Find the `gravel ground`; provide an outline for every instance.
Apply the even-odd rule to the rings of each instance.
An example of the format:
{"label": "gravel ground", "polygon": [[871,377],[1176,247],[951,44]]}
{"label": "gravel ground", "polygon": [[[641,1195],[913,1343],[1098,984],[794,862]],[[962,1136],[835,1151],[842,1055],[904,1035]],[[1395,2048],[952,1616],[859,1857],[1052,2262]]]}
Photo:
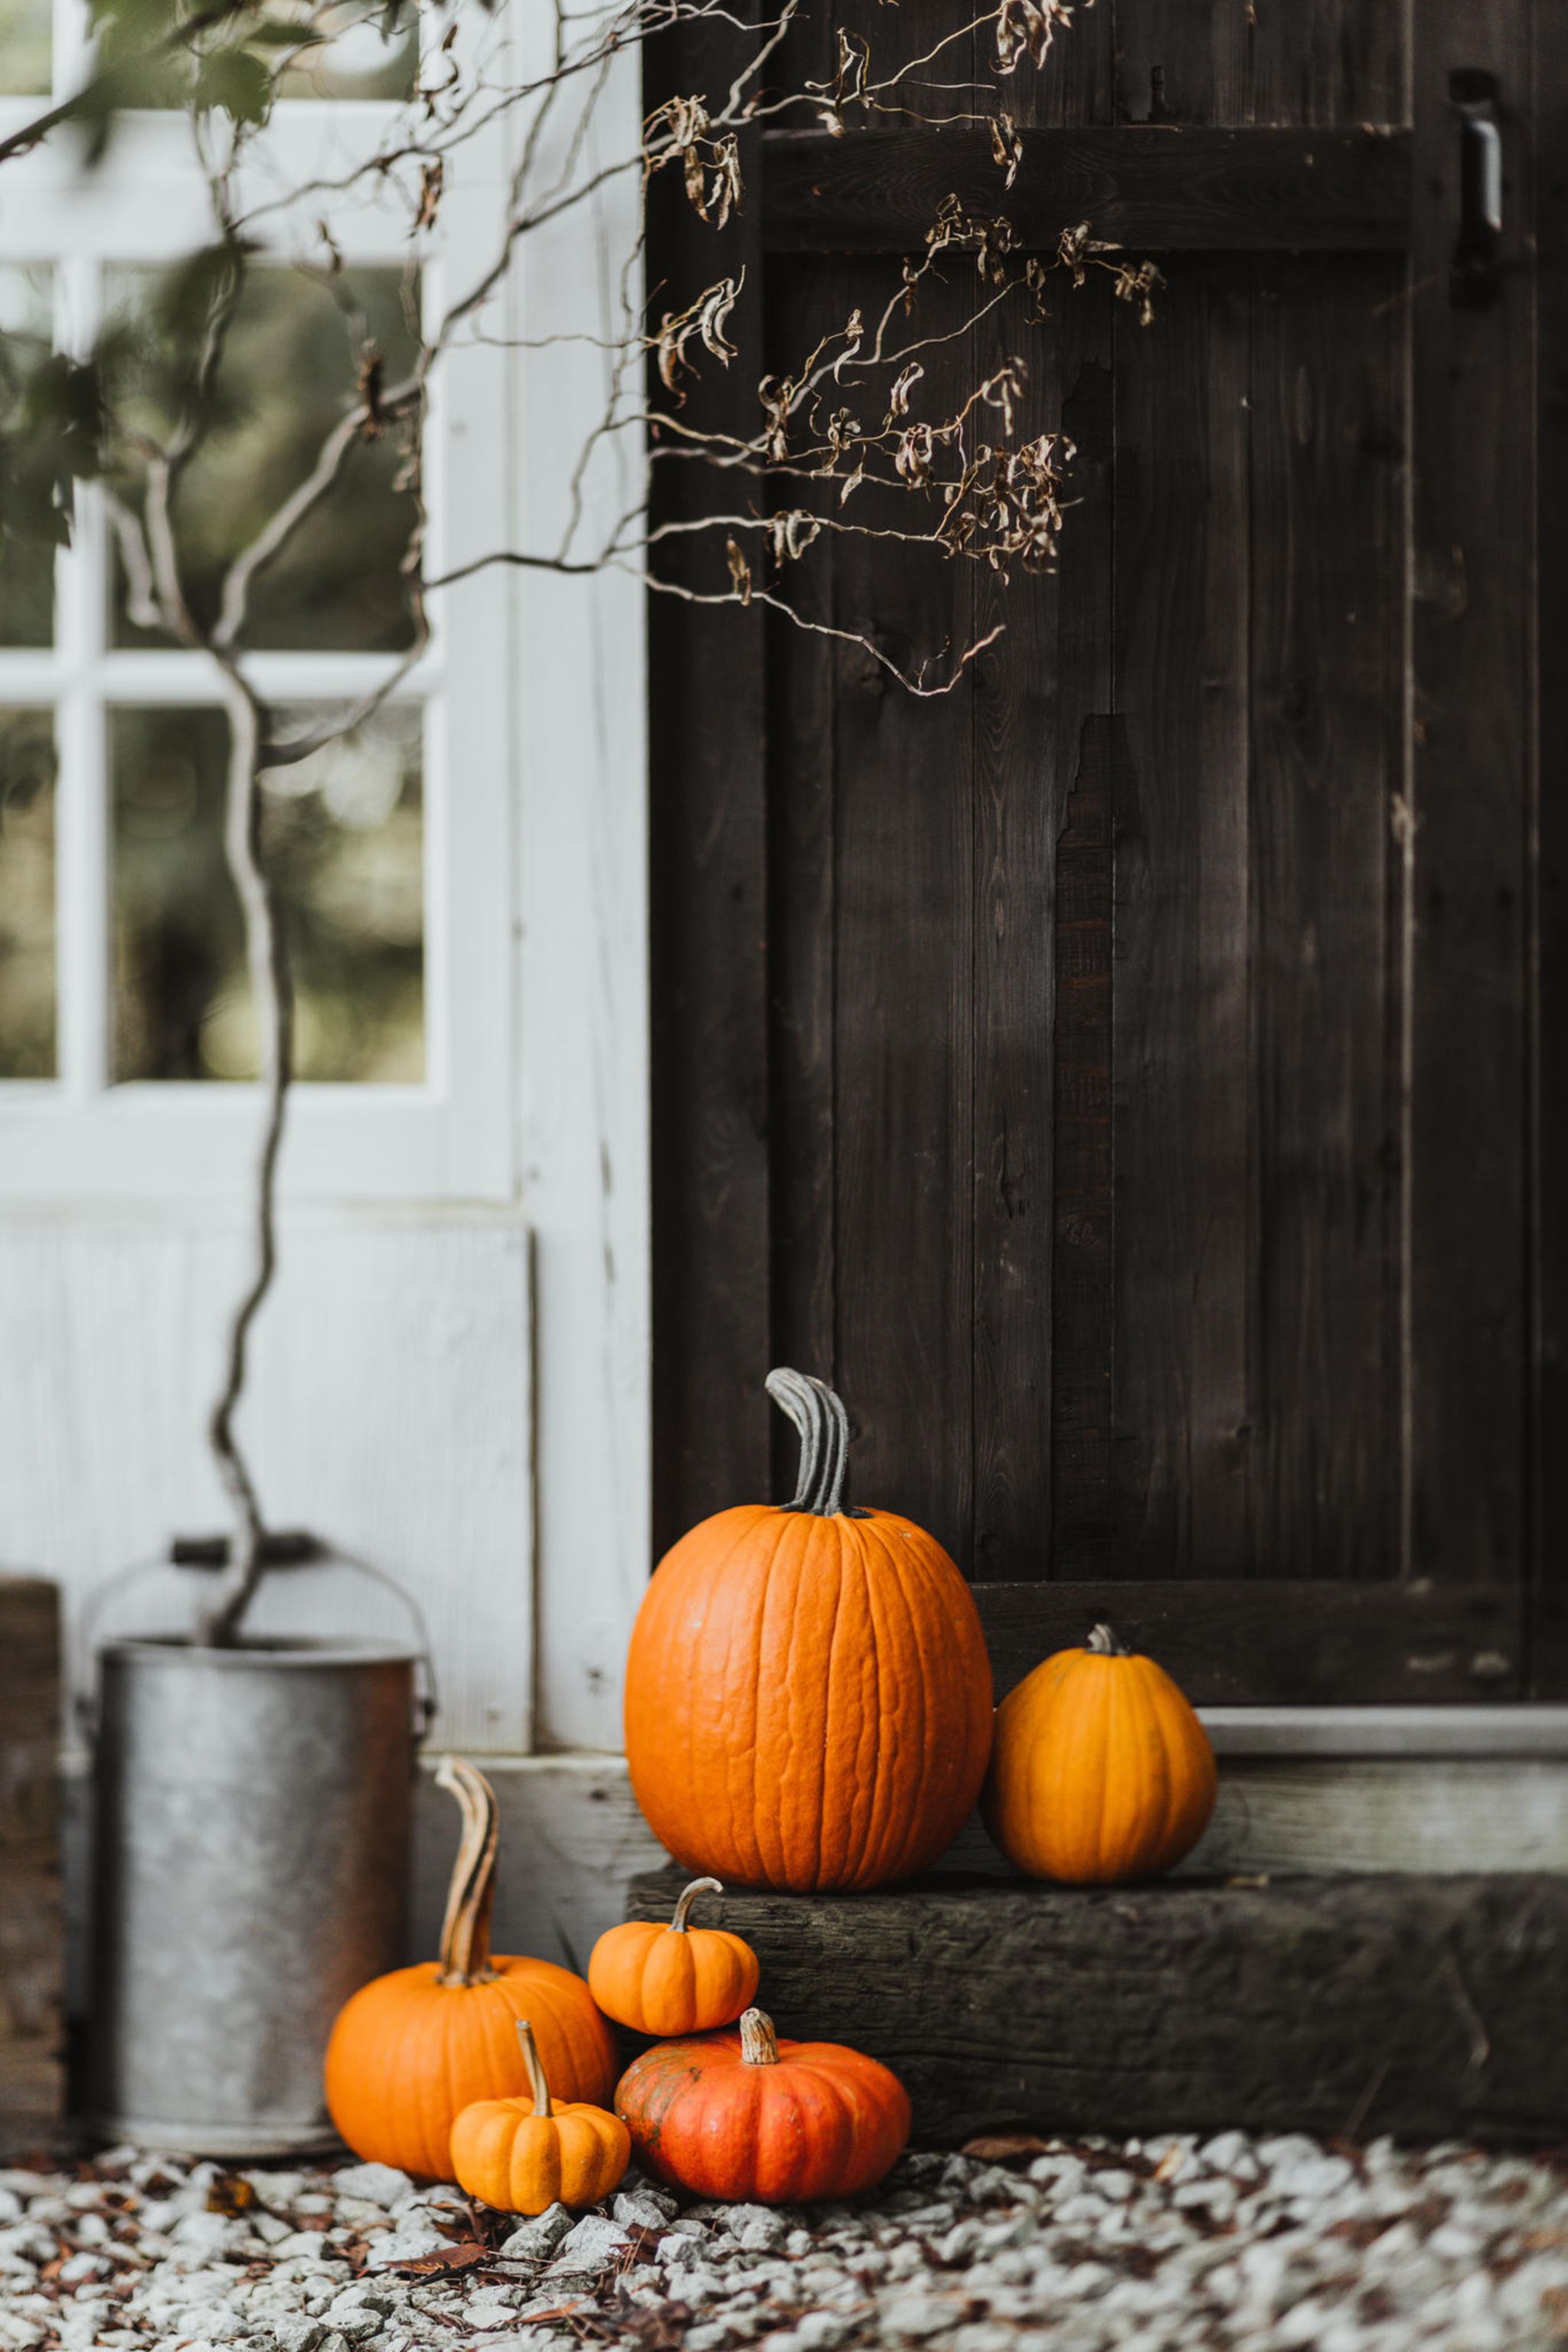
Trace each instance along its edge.
{"label": "gravel ground", "polygon": [[1413,2153],[1383,2142],[1342,2153],[1301,2137],[1256,2139],[1230,2131],[1208,2141],[977,2142],[979,2156],[910,2155],[877,2195],[855,2204],[779,2210],[683,2200],[633,2176],[608,2205],[578,2219],[559,2209],[522,2225],[378,2166],[236,2171],[117,2150],[71,2174],[0,2171],[0,2347],[5,2352],[207,2352],[223,2346],[289,2352],[548,2352],[625,2341],[634,2352],[830,2351],[879,2344],[948,2352],[1019,2352],[1019,2347],[1309,2347],[1315,2352],[1509,2352],[1568,2343],[1568,2174],[1554,2162],[1481,2154],[1456,2144]]}

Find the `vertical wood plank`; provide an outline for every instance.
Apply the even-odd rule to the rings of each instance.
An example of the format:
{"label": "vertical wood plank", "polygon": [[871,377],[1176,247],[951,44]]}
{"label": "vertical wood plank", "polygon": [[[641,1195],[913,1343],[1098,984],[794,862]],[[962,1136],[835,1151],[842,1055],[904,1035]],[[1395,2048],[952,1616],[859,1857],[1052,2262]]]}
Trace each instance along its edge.
{"label": "vertical wood plank", "polygon": [[[1055,1139],[1061,1048],[1055,1033],[1064,988],[1078,989],[1084,975],[1063,972],[1058,837],[1068,863],[1084,730],[1112,709],[1110,614],[1113,304],[1102,279],[1074,290],[1064,275],[1053,283],[1044,322],[1009,302],[982,353],[987,367],[1014,353],[1024,361],[1037,418],[1074,442],[1059,571],[1054,579],[979,580],[978,627],[1005,624],[1006,635],[978,667],[975,691],[974,1565],[981,1578],[1040,1577],[1055,1569],[1064,1542],[1058,1514],[1102,1519],[1109,1450],[1110,1219],[1100,1216],[1093,1245],[1083,1246],[1090,1219],[1080,1199],[1068,1211],[1071,1245],[1063,1255],[1062,1158]],[[1088,125],[1110,120],[1112,26],[1110,12],[1079,12],[1035,73],[1026,68],[996,87],[1020,125]],[[1099,1135],[1109,1192],[1109,1104]],[[1074,1313],[1068,1312],[1056,1269],[1067,1268]],[[1075,1050],[1094,1051],[1088,1035],[1074,1029]],[[1102,947],[1109,961],[1109,900]],[[1109,970],[1100,988],[1108,1009]]]}
{"label": "vertical wood plank", "polygon": [[[1410,263],[1415,434],[1412,570],[1415,733],[1412,765],[1414,920],[1409,1179],[1410,1517],[1414,1570],[1451,1579],[1519,1579],[1523,1562],[1527,1247],[1525,1037],[1531,783],[1532,440],[1518,404],[1533,369],[1533,274],[1525,243],[1531,194],[1527,153],[1531,100],[1528,0],[1478,12],[1454,0],[1424,0],[1415,50],[1415,181],[1422,191]],[[1478,68],[1499,74],[1504,122],[1504,267],[1497,300],[1477,308],[1450,299],[1450,266],[1458,217],[1458,131],[1447,86],[1450,69]]]}
{"label": "vertical wood plank", "polygon": [[[652,1213],[658,1242],[653,1270],[654,1547],[657,1554],[694,1521],[727,1503],[768,1493],[770,1436],[762,1384],[769,1366],[764,675],[762,609],[700,611],[655,592],[649,612],[650,961],[652,1056]],[[663,173],[650,194],[650,237],[668,293],[654,308],[680,309],[721,275],[747,274],[731,332],[742,350],[761,349],[763,284],[754,203],[718,235],[695,216],[673,173]],[[673,72],[683,92],[727,82],[750,49],[744,38],[710,26],[684,38],[678,54],[652,45],[649,75]],[[717,430],[747,435],[757,426],[756,387],[742,366],[724,372],[704,357],[700,383],[688,389],[687,417]],[[721,511],[731,488],[701,464],[655,465],[654,524]],[[658,560],[662,576],[708,593],[726,585],[723,533],[698,534]],[[754,133],[742,139],[742,173],[754,187],[758,161]],[[646,96],[654,106],[675,89],[652,81]]]}
{"label": "vertical wood plank", "polygon": [[1225,1575],[1246,1572],[1247,1298],[1251,1277],[1247,1103],[1249,795],[1247,761],[1249,278],[1245,263],[1173,265],[1154,327],[1117,331],[1117,694],[1126,711],[1130,775],[1117,820],[1115,1064],[1117,1283],[1116,1420],[1121,1573]]}
{"label": "vertical wood plank", "polygon": [[1538,982],[1532,1042],[1535,1066],[1534,1270],[1540,1289],[1534,1354],[1531,1696],[1568,1697],[1568,667],[1560,656],[1568,635],[1568,13],[1545,7],[1536,12],[1535,152],[1539,164],[1534,213],[1539,299],[1536,390],[1540,457],[1535,511],[1540,575],[1535,675],[1540,710],[1536,771],[1539,856],[1535,913]]}
{"label": "vertical wood plank", "polygon": [[1125,733],[1119,718],[1089,714],[1083,721],[1077,772],[1066,799],[1058,836],[1055,901],[1052,1128],[1054,1245],[1050,1284],[1051,1410],[1050,1494],[1053,1570],[1060,1577],[1114,1571],[1114,1225],[1113,1020],[1115,834],[1118,805],[1125,801]]}
{"label": "vertical wood plank", "polygon": [[1252,1319],[1251,1551],[1270,1575],[1388,1574],[1398,1555],[1397,1011],[1389,1001],[1391,862],[1399,763],[1401,632],[1396,593],[1404,457],[1393,325],[1400,312],[1398,280],[1381,260],[1348,258],[1258,267],[1253,331],[1251,473],[1252,1055],[1256,1118],[1253,1176],[1257,1251]]}
{"label": "vertical wood plank", "polygon": [[1404,121],[1404,0],[1300,0],[1292,6],[1247,5],[1245,0],[1121,0],[1117,9],[1117,102],[1120,120],[1240,127],[1254,125],[1385,123]]}
{"label": "vertical wood plank", "polygon": [[[768,632],[769,973],[773,1346],[776,1360],[830,1380],[837,1378],[835,1128],[836,1012],[835,711],[838,655],[831,640],[784,625]],[[769,368],[785,372],[832,321],[841,323],[854,301],[845,264],[770,262]],[[803,617],[831,625],[834,611],[834,541],[825,534],[790,571],[783,588]],[[782,1415],[773,1416],[774,1494],[792,1493],[799,1445]]]}
{"label": "vertical wood plank", "polygon": [[[854,1475],[863,1500],[895,1504],[938,1536],[968,1568],[973,1522],[973,681],[969,672],[943,699],[914,700],[860,647],[842,646],[837,660],[835,773],[837,1361],[844,1394],[860,1432]],[[972,641],[975,611],[972,566],[923,561],[891,563],[878,543],[845,538],[835,555],[835,620],[907,665],[923,653]],[[973,360],[973,337],[964,331],[932,358],[923,393],[936,415]],[[963,279],[921,301],[921,331],[958,330],[972,298]]]}

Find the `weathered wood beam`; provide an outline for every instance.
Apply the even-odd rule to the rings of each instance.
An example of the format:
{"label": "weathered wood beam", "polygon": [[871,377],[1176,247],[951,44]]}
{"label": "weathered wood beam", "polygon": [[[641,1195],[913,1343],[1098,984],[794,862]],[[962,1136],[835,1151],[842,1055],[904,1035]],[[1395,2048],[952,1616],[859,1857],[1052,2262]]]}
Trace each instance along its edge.
{"label": "weathered wood beam", "polygon": [[63,2114],[62,2013],[63,1948],[57,1833],[57,1756],[59,1725],[59,1607],[58,1589],[41,1579],[0,1576],[0,2158],[55,2144],[61,2133]]}
{"label": "weathered wood beam", "polygon": [[1144,127],[1035,130],[1019,132],[1023,159],[1009,189],[986,131],[961,129],[767,133],[763,140],[762,244],[770,252],[899,253],[920,248],[942,201],[954,194],[969,210],[1007,216],[1029,248],[1052,250],[1062,231],[1087,220],[1096,239],[1136,252],[1398,251],[1410,242],[1411,173],[1408,134],[1379,130]]}
{"label": "weathered wood beam", "polygon": [[[1373,1877],[1287,1881],[1258,1886],[1168,1883],[1107,1890],[929,1881],[899,1891],[847,1897],[731,1893],[710,1900],[704,1922],[743,1934],[760,1955],[764,2006],[791,2037],[845,2041],[891,2065],[910,2089],[918,2137],[942,2143],[998,2124],[1114,2134],[1239,2126],[1334,2133],[1557,2139],[1568,2097],[1568,2043],[1560,2031],[1568,1989],[1568,1880],[1543,1874],[1497,1877]],[[670,1871],[634,1881],[627,1916],[666,1920],[680,1874]]]}
{"label": "weathered wood beam", "polygon": [[1522,1692],[1521,1599],[1518,1587],[1426,1583],[1217,1580],[985,1583],[972,1587],[986,1632],[1000,1696],[1052,1651],[1081,1643],[1097,1617],[1109,1617],[1125,1643],[1157,1658],[1198,1705],[1307,1705],[1500,1699]]}

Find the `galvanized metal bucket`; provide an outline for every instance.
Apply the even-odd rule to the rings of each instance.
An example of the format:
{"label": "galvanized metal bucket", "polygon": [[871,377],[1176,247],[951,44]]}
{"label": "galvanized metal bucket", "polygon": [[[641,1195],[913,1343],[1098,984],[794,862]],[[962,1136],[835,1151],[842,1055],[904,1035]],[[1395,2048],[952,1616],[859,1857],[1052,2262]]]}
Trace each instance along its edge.
{"label": "galvanized metal bucket", "polygon": [[402,1960],[416,1750],[417,1649],[374,1643],[248,1642],[231,1649],[196,1648],[172,1638],[111,1640],[100,1651],[96,1738],[96,1885],[91,2075],[93,2123],[112,2140],[227,2158],[308,2152],[335,2144],[321,2096],[321,2062],[333,2015],[355,1988]]}

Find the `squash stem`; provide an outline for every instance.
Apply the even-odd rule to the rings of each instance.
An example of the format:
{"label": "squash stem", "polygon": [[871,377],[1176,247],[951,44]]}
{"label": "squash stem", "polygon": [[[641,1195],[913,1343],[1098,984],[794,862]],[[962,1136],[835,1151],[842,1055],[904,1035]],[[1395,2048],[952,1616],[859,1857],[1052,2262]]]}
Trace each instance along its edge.
{"label": "squash stem", "polygon": [[746,2011],[739,2020],[742,2063],[749,2065],[766,2065],[779,2063],[779,2052],[775,2032],[771,2019],[757,2007]]}
{"label": "squash stem", "polygon": [[533,2112],[535,2116],[548,2118],[552,2113],[552,2103],[546,2078],[531,2024],[527,2020],[517,2019],[514,2023],[529,2076],[530,2089],[534,2102]]}
{"label": "squash stem", "polygon": [[847,1458],[849,1439],[848,1416],[842,1401],[826,1382],[781,1367],[769,1372],[765,1383],[769,1395],[793,1423],[801,1438],[801,1458],[797,1490],[786,1510],[820,1516],[865,1516],[850,1508],[847,1497]]}
{"label": "squash stem", "polygon": [[706,1892],[723,1894],[722,1883],[713,1877],[702,1877],[690,1882],[683,1890],[676,1905],[670,1924],[672,1931],[679,1933],[687,1932],[690,1909],[697,1895]]}
{"label": "squash stem", "polygon": [[491,1964],[489,1937],[499,1834],[498,1807],[489,1780],[464,1759],[447,1757],[436,1775],[436,1784],[456,1795],[463,1813],[463,1832],[451,1878],[440,1941],[437,1981],[441,1986],[458,1987],[494,1980],[498,1973]]}
{"label": "squash stem", "polygon": [[1111,1656],[1124,1656],[1132,1654],[1107,1622],[1101,1621],[1093,1625],[1084,1646],[1091,1654]]}

